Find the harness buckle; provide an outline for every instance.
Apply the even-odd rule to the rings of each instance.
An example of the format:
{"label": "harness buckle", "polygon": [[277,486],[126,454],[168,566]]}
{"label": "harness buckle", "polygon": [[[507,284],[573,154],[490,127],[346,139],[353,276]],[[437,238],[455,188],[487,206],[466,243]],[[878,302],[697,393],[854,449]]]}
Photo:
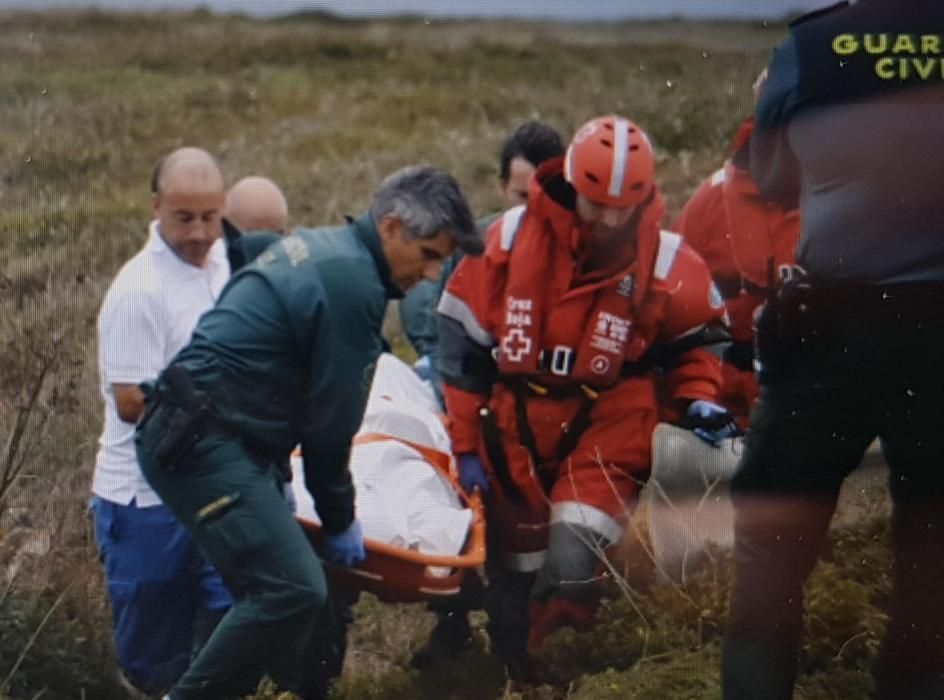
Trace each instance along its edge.
{"label": "harness buckle", "polygon": [[593,389],[585,384],[581,384],[580,388],[588,400],[592,401],[596,401],[599,397],[599,392]]}

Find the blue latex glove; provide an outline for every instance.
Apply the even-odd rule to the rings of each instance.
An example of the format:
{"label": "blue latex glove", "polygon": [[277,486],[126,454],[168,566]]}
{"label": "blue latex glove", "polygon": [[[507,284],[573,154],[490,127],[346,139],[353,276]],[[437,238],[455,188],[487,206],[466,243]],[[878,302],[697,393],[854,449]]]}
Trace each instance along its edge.
{"label": "blue latex glove", "polygon": [[696,436],[715,447],[720,447],[722,440],[744,434],[734,421],[728,410],[719,405],[707,400],[697,400],[692,402],[688,408],[686,425],[691,428]]}
{"label": "blue latex glove", "polygon": [[431,359],[429,355],[422,355],[413,365],[413,369],[420,379],[427,381],[433,381],[435,377],[434,376]]}
{"label": "blue latex glove", "polygon": [[477,488],[484,493],[489,490],[489,482],[483,464],[477,455],[470,453],[458,455],[458,467],[460,484],[465,491],[470,494]]}
{"label": "blue latex glove", "polygon": [[324,558],[330,563],[343,566],[352,566],[364,561],[366,556],[361,525],[356,518],[345,531],[338,535],[325,535]]}

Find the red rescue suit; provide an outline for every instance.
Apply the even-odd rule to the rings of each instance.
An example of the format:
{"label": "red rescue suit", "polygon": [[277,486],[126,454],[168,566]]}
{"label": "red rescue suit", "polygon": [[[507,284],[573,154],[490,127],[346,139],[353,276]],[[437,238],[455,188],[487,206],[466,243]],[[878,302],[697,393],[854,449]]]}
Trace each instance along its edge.
{"label": "red rescue suit", "polygon": [[797,210],[786,211],[777,205],[762,200],[748,169],[735,164],[738,152],[746,153],[753,120],[747,119],[741,126],[732,147],[737,154],[699,187],[684,208],[675,226],[691,246],[704,258],[725,301],[731,325],[732,344],[725,354],[722,369],[723,379],[719,402],[729,410],[743,429],[748,426],[750,409],[759,391],[753,369],[753,313],[764,301],[768,284],[767,275],[768,259],[773,259],[775,270],[793,264],[799,231],[799,215]]}
{"label": "red rescue suit", "polygon": [[708,267],[714,282],[725,300],[736,297],[741,287],[741,276],[734,259],[729,228],[722,193],[726,175],[725,169],[721,168],[700,184],[683,208],[673,227],[702,258]]}
{"label": "red rescue suit", "polygon": [[[723,186],[727,175],[726,168],[721,168],[699,186],[685,205],[674,227],[707,264],[714,282],[725,301],[731,324],[744,321],[745,306],[741,297],[741,276],[734,259]],[[742,372],[743,364],[737,361],[743,354],[743,347],[738,347],[734,354],[728,352],[728,359],[734,359],[735,363],[726,360],[722,365],[722,387],[717,401],[728,409],[740,427],[746,428],[751,404],[756,395],[756,384],[753,379],[753,372]],[[750,351],[746,368],[750,370]]]}
{"label": "red rescue suit", "polygon": [[[715,399],[720,385],[720,360],[699,339],[724,326],[726,314],[702,259],[675,234],[658,230],[664,207],[657,190],[639,211],[634,261],[621,267],[581,274],[583,231],[573,209],[574,190],[562,179],[560,159],[543,164],[530,182],[528,205],[509,210],[491,226],[484,255],[464,258],[450,279],[438,311],[444,318],[439,341],[454,451],[478,453],[490,474],[489,525],[506,568],[522,572],[538,570],[543,565],[549,523],[569,523],[592,531],[611,543],[620,539],[629,514],[628,505],[650,468],[651,435],[658,419],[655,357],[659,348],[677,348],[664,371],[665,394],[677,400]],[[559,624],[573,623],[580,615],[560,615]],[[462,371],[447,368],[450,356]]]}
{"label": "red rescue suit", "polygon": [[[722,398],[731,397],[730,411],[743,411],[746,416],[758,392],[753,366],[745,360],[753,355],[753,318],[755,310],[765,302],[768,286],[776,280],[768,280],[768,261],[772,260],[775,275],[779,278],[783,269],[795,264],[795,251],[799,234],[799,213],[797,209],[785,210],[775,204],[763,200],[748,170],[736,167],[732,162],[725,166],[726,177],[722,186],[725,212],[729,230],[733,258],[742,278],[742,290],[738,296],[728,302],[733,352],[726,354],[723,365],[724,383]],[[740,403],[733,403],[738,396]]]}

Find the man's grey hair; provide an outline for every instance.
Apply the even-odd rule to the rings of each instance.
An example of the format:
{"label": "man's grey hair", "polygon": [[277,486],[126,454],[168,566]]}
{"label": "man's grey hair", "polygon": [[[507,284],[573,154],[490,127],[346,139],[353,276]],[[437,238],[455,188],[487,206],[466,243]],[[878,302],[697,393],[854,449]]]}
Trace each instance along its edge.
{"label": "man's grey hair", "polygon": [[478,255],[485,249],[482,238],[478,232],[468,204],[456,180],[447,172],[438,168],[414,165],[402,168],[386,178],[374,195],[369,210],[370,217],[375,222],[379,222],[387,215],[396,216],[402,223],[408,237],[426,239],[433,238],[444,230],[454,239],[458,248],[467,254]]}

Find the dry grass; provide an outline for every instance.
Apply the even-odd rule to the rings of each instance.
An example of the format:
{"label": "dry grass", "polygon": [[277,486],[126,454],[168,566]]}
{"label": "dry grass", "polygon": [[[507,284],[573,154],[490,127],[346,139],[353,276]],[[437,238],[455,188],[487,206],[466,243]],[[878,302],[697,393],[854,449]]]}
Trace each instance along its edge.
{"label": "dry grass", "polygon": [[[659,175],[672,219],[695,186],[721,162],[728,137],[749,108],[750,85],[783,27],[663,23],[565,26],[523,22],[339,22],[316,17],[263,22],[195,14],[127,17],[100,13],[22,14],[0,16],[0,44],[4,73],[0,90],[0,439],[9,435],[37,359],[52,352],[57,364],[40,402],[44,423],[29,432],[30,453],[0,518],[0,548],[14,549],[39,531],[50,532],[50,551],[23,559],[18,580],[0,591],[0,684],[20,658],[16,674],[0,695],[19,698],[123,697],[113,684],[107,608],[84,511],[101,417],[95,358],[95,319],[104,291],[118,267],[142,245],[149,213],[147,179],[154,160],[176,146],[195,143],[219,155],[229,182],[251,173],[269,174],[286,189],[294,224],[322,225],[363,210],[382,176],[403,164],[419,161],[441,165],[457,175],[478,215],[501,206],[495,183],[499,143],[516,124],[527,118],[545,119],[566,135],[592,115],[616,111],[634,118],[650,132],[660,150]],[[685,591],[698,609],[670,589],[653,588],[644,551],[632,550],[625,573],[639,585],[647,628],[623,598],[612,602],[597,634],[562,636],[547,654],[549,684],[533,697],[717,697],[717,631],[724,613],[724,567]],[[475,648],[448,667],[422,676],[406,671],[406,661],[432,622],[417,606],[384,606],[367,599],[360,604],[341,698],[497,698],[504,694],[500,672],[487,654],[479,617]],[[861,663],[871,652],[868,644],[846,648],[840,666],[858,683]],[[846,568],[826,571],[821,599],[828,610],[830,583]],[[852,546],[882,552],[872,541],[854,540]],[[863,615],[869,622],[868,642],[880,619]]]}

